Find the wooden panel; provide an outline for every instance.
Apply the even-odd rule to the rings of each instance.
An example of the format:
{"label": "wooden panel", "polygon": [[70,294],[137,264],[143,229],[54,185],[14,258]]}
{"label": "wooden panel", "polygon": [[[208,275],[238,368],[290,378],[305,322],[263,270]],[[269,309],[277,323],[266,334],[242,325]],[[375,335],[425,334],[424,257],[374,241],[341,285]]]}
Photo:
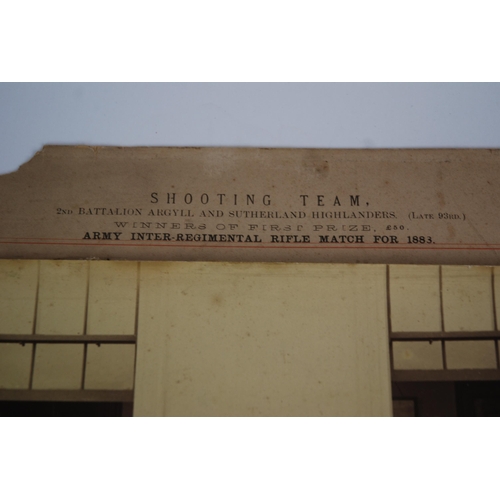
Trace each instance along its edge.
{"label": "wooden panel", "polygon": [[495,328],[499,329],[500,313],[500,267],[493,267],[494,281],[494,285],[495,303],[496,323]]}
{"label": "wooden panel", "polygon": [[450,369],[493,369],[497,368],[496,359],[495,345],[494,341],[446,341],[445,345],[446,349],[446,355],[447,367]]}
{"label": "wooden panel", "polygon": [[392,373],[392,382],[442,382],[465,381],[483,381],[500,380],[500,370],[496,369],[448,369],[444,370],[394,370]]}
{"label": "wooden panel", "polygon": [[[464,340],[468,339],[479,340],[485,340],[496,339],[500,337],[500,332],[496,331],[480,331],[476,330],[473,332],[468,331],[448,332],[444,331],[432,332],[392,332],[390,337],[394,340],[424,340],[428,341],[445,340]],[[132,337],[125,337],[125,339],[130,338],[134,338]],[[105,337],[109,339],[114,337]]]}
{"label": "wooden panel", "polygon": [[88,345],[87,358],[84,389],[132,389],[133,385],[135,356],[135,345]]}
{"label": "wooden panel", "polygon": [[[128,262],[96,261],[90,263],[90,273],[87,333],[91,335],[135,335],[135,329],[137,302],[138,268],[138,262]],[[131,389],[133,385],[135,358],[135,345],[88,345],[84,388],[89,389]]]}
{"label": "wooden panel", "polygon": [[418,370],[443,369],[441,341],[431,342],[416,341],[396,342],[392,342],[393,350],[394,369],[401,370]]}
{"label": "wooden panel", "polygon": [[444,326],[446,331],[467,331],[482,330],[486,331],[494,329],[493,308],[491,277],[491,267],[442,266],[442,283]]}
{"label": "wooden panel", "polygon": [[83,334],[88,280],[88,261],[42,261],[40,263],[40,284],[38,306],[38,312],[36,334],[51,334],[68,335]]}
{"label": "wooden panel", "polygon": [[141,263],[141,280],[137,361],[134,415],[388,415],[392,413],[388,348],[385,266],[289,264],[169,263]]}
{"label": "wooden panel", "polygon": [[[0,260],[0,333],[20,335],[32,334],[34,324],[36,295],[38,279],[38,261],[12,260]],[[7,344],[1,343],[0,348],[0,388],[9,389],[27,389],[29,385],[33,345]]]}
{"label": "wooden panel", "polygon": [[125,402],[129,403],[133,402],[133,391],[127,390],[118,391],[102,390],[0,390],[0,400],[7,401],[69,401],[92,402]]}
{"label": "wooden panel", "polygon": [[[41,334],[74,335],[80,335],[84,333],[88,282],[88,261],[40,261],[40,276],[38,310],[36,333]],[[33,381],[33,389],[80,389],[82,384],[84,345],[47,345],[43,344],[36,347]]]}
{"label": "wooden panel", "polygon": [[[30,334],[26,335],[22,334],[0,334],[0,343],[6,342],[19,343],[42,344],[42,343],[79,344],[135,344],[136,340],[136,336],[134,335],[77,335],[62,335]],[[494,334],[494,332],[486,332],[489,334]]]}
{"label": "wooden panel", "polygon": [[37,346],[35,360],[33,382],[33,389],[81,389],[83,366],[83,355],[84,349],[83,345],[59,344],[43,344]]}
{"label": "wooden panel", "polygon": [[92,261],[90,267],[88,318],[87,333],[91,335],[111,335],[115,334],[130,335],[135,335],[135,324],[137,293],[137,280],[138,262]]}
{"label": "wooden panel", "polygon": [[390,265],[390,272],[391,325],[394,332],[417,331],[441,331],[441,315],[439,281],[439,266],[418,266]]}
{"label": "wooden panel", "polygon": [[0,333],[25,334],[29,334],[33,333],[33,326],[35,311],[35,303],[38,278],[38,261],[0,260]]}
{"label": "wooden panel", "polygon": [[0,389],[28,389],[30,378],[32,355],[32,345],[23,345],[18,344],[2,343],[0,346]]}

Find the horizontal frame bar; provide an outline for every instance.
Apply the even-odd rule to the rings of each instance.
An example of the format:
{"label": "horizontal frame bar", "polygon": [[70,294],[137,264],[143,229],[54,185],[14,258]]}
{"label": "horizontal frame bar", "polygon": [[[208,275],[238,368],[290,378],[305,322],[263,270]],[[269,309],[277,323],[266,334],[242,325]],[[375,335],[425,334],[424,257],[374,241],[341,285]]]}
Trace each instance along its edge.
{"label": "horizontal frame bar", "polygon": [[391,340],[403,341],[422,340],[489,340],[500,339],[500,331],[477,331],[473,332],[469,331],[447,332],[438,331],[436,332],[391,332],[390,337]]}
{"label": "horizontal frame bar", "polygon": [[392,370],[391,378],[392,382],[421,382],[448,381],[485,381],[500,380],[500,369],[444,369],[442,370]]}
{"label": "horizontal frame bar", "polygon": [[41,343],[74,344],[72,343],[81,344],[136,344],[137,337],[133,335],[66,335],[22,334],[0,334],[0,343],[19,343],[23,344],[28,343]]}
{"label": "horizontal frame bar", "polygon": [[85,402],[133,402],[134,390],[22,390],[0,389],[0,400],[7,401],[62,401]]}

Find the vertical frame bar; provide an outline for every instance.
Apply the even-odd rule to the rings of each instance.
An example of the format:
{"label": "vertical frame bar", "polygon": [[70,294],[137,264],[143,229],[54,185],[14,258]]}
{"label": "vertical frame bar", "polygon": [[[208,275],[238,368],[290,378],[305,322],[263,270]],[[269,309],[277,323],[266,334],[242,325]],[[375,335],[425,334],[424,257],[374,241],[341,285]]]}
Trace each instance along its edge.
{"label": "vertical frame bar", "polygon": [[[37,282],[35,298],[34,313],[34,318],[33,323],[32,334],[35,335],[37,327],[38,304],[39,300],[40,278],[40,260],[37,260],[37,267],[38,270],[37,275]],[[32,353],[32,357],[31,362],[29,384],[29,389],[32,389],[33,384],[34,370],[35,361],[37,344],[33,342]]]}
{"label": "vertical frame bar", "polygon": [[[134,362],[134,389],[135,387],[135,381],[137,362],[137,344],[139,325],[140,290],[141,282],[141,263],[139,260],[137,263],[137,280],[136,303],[135,319],[134,330],[134,334],[136,338]],[[133,407],[132,410],[133,412]]]}
{"label": "vertical frame bar", "polygon": [[[440,264],[439,269],[439,289],[440,303],[441,325],[441,332],[445,332],[444,316],[443,293],[443,282],[442,271],[442,267]],[[446,347],[445,340],[441,340],[442,357],[443,365],[443,369],[445,370],[447,369],[446,352]]]}
{"label": "vertical frame bar", "polygon": [[[491,267],[491,280],[492,294],[493,310],[494,328],[495,332],[498,332],[498,321],[496,307],[495,283],[495,267]],[[499,341],[495,338],[495,347],[496,361],[497,369],[500,369]]]}
{"label": "vertical frame bar", "polygon": [[[87,335],[88,317],[89,300],[90,278],[90,261],[87,261],[87,281],[84,318],[83,335]],[[81,389],[84,389],[87,360],[88,344],[84,343],[83,360],[82,375],[81,382]]]}
{"label": "vertical frame bar", "polygon": [[389,349],[390,363],[391,373],[394,369],[393,345],[392,340],[392,322],[391,311],[390,288],[390,267],[387,263],[386,268],[386,290],[387,312],[387,319],[389,342]]}

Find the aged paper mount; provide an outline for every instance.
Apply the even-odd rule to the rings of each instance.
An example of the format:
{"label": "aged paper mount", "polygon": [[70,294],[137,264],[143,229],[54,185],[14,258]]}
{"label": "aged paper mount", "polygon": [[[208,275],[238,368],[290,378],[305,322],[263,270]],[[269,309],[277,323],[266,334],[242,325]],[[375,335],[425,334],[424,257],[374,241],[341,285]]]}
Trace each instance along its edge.
{"label": "aged paper mount", "polygon": [[355,150],[212,148],[141,148],[48,146],[15,173],[0,176],[0,257],[11,258],[243,261],[500,265],[500,150]]}

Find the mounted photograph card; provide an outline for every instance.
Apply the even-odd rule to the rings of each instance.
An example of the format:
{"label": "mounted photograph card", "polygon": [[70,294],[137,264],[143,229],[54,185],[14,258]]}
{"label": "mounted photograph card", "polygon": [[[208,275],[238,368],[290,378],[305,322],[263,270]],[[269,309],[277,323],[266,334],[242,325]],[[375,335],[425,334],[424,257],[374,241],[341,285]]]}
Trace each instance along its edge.
{"label": "mounted photograph card", "polygon": [[379,263],[498,265],[500,261],[500,150],[476,149],[386,150],[211,148],[46,146],[16,172],[0,176],[0,258],[216,261]]}

